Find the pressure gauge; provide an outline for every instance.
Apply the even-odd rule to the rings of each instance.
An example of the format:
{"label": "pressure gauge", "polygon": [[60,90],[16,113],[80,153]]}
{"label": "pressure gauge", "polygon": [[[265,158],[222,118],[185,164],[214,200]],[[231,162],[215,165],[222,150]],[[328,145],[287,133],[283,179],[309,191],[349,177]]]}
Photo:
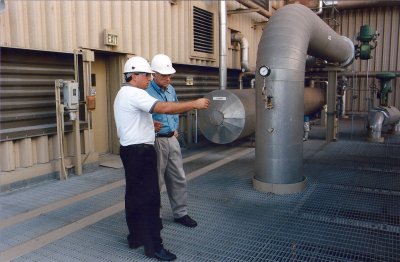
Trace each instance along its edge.
{"label": "pressure gauge", "polygon": [[264,65],[265,66],[261,66],[259,69],[259,74],[264,77],[266,77],[270,75],[271,71],[269,67]]}

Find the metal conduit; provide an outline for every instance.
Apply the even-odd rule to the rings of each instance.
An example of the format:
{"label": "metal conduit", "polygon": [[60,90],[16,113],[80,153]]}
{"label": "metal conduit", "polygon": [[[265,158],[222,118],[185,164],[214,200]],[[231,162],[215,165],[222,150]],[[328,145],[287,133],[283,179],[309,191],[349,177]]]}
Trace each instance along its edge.
{"label": "metal conduit", "polygon": [[307,54],[326,60],[332,63],[338,62],[342,66],[346,66],[354,60],[354,45],[350,39],[339,35],[314,13],[305,6],[298,4],[290,4],[279,9],[270,19],[265,28],[258,47],[257,62],[257,69],[265,65],[269,67],[271,71],[270,75],[264,78],[256,73],[256,172],[253,182],[254,188],[261,191],[282,194],[301,192],[305,186],[305,179],[303,175],[303,126],[304,106],[303,102],[305,69],[306,58]]}

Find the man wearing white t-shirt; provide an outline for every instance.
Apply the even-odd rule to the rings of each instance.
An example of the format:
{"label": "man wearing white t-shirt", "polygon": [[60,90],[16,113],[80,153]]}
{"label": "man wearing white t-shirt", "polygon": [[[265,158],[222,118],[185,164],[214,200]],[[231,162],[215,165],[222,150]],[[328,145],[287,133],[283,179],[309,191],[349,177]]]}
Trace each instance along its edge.
{"label": "man wearing white t-shirt", "polygon": [[129,232],[128,237],[129,248],[137,248],[144,245],[145,255],[163,261],[172,261],[177,257],[163,247],[160,232],[162,228],[162,222],[160,218],[160,195],[157,171],[157,156],[154,148],[155,130],[151,113],[176,114],[195,109],[204,109],[208,107],[210,100],[203,98],[183,103],[167,102],[161,102],[149,95],[145,90],[148,86],[153,72],[148,62],[142,57],[136,56],[127,60],[124,67],[124,75],[126,83],[120,89],[114,101],[114,114],[120,145],[120,156],[124,166],[126,182],[125,204],[126,220]]}

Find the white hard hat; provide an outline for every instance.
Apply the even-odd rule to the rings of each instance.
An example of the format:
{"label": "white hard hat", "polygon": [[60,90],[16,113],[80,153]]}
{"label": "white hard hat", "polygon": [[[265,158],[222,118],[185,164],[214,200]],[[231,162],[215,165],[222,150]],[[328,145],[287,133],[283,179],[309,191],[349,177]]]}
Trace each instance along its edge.
{"label": "white hard hat", "polygon": [[150,73],[154,73],[151,69],[151,68],[147,60],[142,57],[138,56],[134,56],[134,57],[129,58],[126,62],[124,66],[124,73],[132,73],[139,72]]}
{"label": "white hard hat", "polygon": [[173,74],[177,71],[173,68],[170,58],[167,55],[163,54],[158,54],[154,56],[151,62],[151,68],[153,71],[166,75]]}

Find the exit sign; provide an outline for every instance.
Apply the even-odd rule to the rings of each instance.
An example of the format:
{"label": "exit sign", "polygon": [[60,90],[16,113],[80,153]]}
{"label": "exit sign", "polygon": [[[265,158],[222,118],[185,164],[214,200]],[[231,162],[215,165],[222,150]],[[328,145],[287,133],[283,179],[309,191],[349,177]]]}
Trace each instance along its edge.
{"label": "exit sign", "polygon": [[111,31],[104,30],[104,44],[106,45],[113,46],[117,46],[118,42],[118,34]]}

